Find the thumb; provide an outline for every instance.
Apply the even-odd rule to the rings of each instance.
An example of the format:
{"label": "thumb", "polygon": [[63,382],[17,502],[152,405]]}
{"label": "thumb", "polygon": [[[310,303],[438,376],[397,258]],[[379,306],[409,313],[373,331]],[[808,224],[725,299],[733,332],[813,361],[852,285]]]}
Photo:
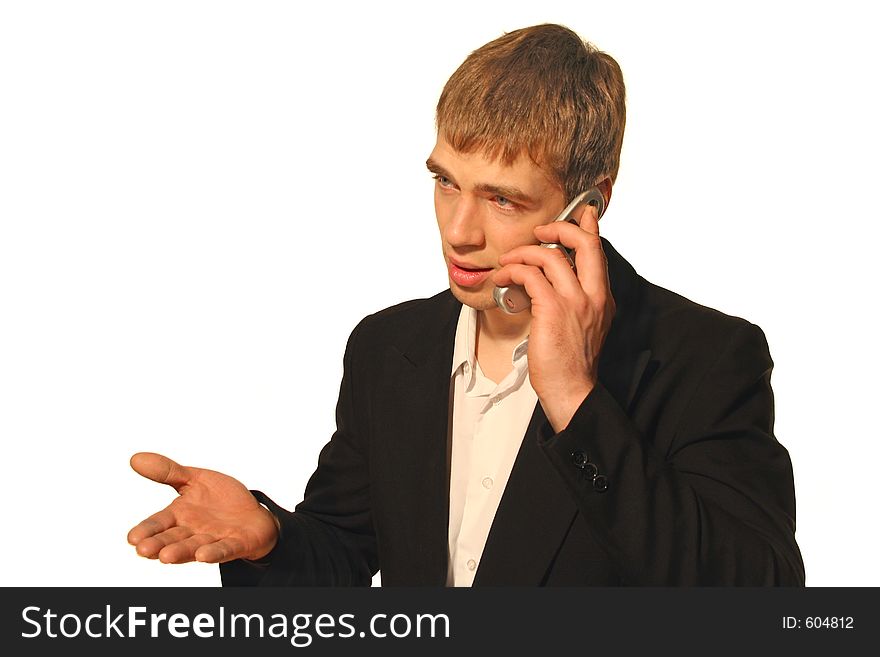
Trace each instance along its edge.
{"label": "thumb", "polygon": [[130,460],[131,467],[139,474],[151,480],[169,485],[179,492],[181,488],[188,484],[191,478],[192,474],[189,468],[180,465],[165,456],[155,453],[141,452],[133,455]]}

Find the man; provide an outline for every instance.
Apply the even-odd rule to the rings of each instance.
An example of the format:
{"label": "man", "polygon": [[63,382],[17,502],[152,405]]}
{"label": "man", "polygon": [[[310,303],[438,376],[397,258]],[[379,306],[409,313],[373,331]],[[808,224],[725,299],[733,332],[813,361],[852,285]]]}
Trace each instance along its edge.
{"label": "man", "polygon": [[[366,318],[353,331],[346,350],[335,434],[323,450],[302,502],[291,513],[222,473],[182,467],[157,454],[135,454],[131,465],[144,476],[175,486],[180,494],[169,507],[136,526],[128,536],[140,555],[174,563],[196,560],[220,564],[224,584],[367,585],[378,569],[385,585],[803,585],[804,569],[796,542],[793,480],[788,454],[773,436],[772,363],[762,331],[747,321],[724,315],[648,283],[599,235],[597,208],[581,208],[577,224],[550,221],[580,192],[595,186],[608,203],[617,172],[625,120],[623,80],[616,62],[561,26],[544,25],[511,32],[472,53],[446,84],[437,107],[437,143],[426,164],[436,179],[434,202],[451,288],[431,298],[406,302]],[[495,304],[495,286],[522,286],[532,301],[529,310],[509,315]],[[542,248],[539,243],[559,243],[575,252],[573,268],[559,249]]]}

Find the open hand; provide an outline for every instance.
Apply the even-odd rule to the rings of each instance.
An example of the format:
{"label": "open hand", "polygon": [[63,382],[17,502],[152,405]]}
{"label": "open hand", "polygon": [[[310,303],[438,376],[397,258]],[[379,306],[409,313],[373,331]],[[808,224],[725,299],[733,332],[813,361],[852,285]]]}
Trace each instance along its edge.
{"label": "open hand", "polygon": [[234,478],[212,470],[182,466],[162,455],[143,452],[134,455],[130,462],[133,469],[146,478],[172,486],[179,494],[169,506],[136,525],[128,534],[128,542],[135,546],[138,555],[168,563],[182,563],[194,561],[219,563],[241,558],[256,560],[269,553],[278,540],[278,522],[265,507],[261,506],[247,488]]}

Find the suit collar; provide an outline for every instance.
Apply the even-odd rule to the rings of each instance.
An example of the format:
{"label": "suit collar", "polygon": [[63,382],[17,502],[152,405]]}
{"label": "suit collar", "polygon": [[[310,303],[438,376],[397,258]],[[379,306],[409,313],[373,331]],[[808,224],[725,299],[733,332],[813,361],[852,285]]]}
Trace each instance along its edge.
{"label": "suit collar", "polygon": [[648,346],[650,317],[644,306],[643,299],[644,283],[634,269],[614,248],[605,238],[601,238],[607,261],[611,290],[616,306],[616,312],[601,352],[599,364],[599,380],[617,401],[623,410],[628,413],[637,399],[651,356],[651,351]]}
{"label": "suit collar", "polygon": [[418,367],[427,364],[437,364],[437,357],[447,357],[446,375],[450,375],[450,371],[455,331],[462,305],[448,289],[427,300],[427,307],[413,331],[399,340],[395,347],[401,356],[413,366]]}

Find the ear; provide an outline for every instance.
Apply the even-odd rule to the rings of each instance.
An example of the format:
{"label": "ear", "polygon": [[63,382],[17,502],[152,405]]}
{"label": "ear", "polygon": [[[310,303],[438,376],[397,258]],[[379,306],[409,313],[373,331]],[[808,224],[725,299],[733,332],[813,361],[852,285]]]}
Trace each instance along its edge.
{"label": "ear", "polygon": [[595,186],[599,189],[603,196],[605,201],[605,209],[607,212],[608,205],[609,205],[612,193],[612,189],[613,183],[610,177],[606,177],[599,181]]}

